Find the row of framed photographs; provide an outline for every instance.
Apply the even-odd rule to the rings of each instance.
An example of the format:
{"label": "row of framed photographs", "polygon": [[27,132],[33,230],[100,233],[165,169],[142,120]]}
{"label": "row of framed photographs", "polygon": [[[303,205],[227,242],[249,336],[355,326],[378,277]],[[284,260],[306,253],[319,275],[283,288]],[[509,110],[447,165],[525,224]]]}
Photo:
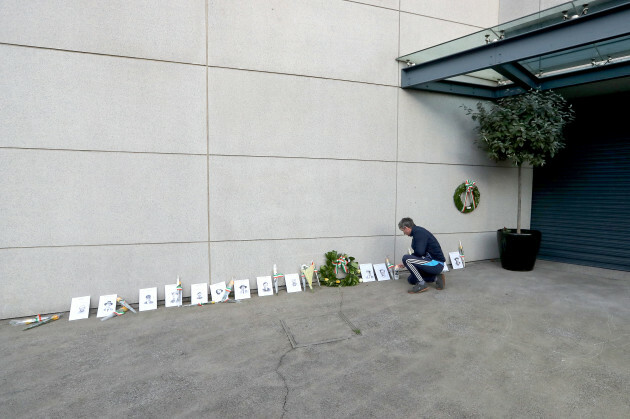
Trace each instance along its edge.
{"label": "row of framed photographs", "polygon": [[[206,283],[190,284],[190,305],[205,304],[211,301],[216,302],[221,301],[227,287],[225,280],[221,282],[209,285]],[[364,282],[390,280],[386,264],[361,264],[360,268]],[[92,296],[74,297],[71,303],[69,320],[85,319],[89,317],[90,300]],[[157,309],[158,292],[156,287],[139,289],[138,307],[139,311],[147,311]],[[100,295],[97,313],[97,318],[108,316],[116,310],[118,294]],[[182,291],[178,288],[178,284],[166,284],[164,290],[164,307],[182,306]],[[256,278],[257,286],[257,293],[258,297],[270,296],[274,294],[274,284],[271,276],[261,276]],[[234,280],[233,294],[236,300],[251,298],[250,279]],[[301,292],[306,285],[298,273],[284,275],[287,293]]]}
{"label": "row of framed photographs", "polygon": [[[221,300],[227,288],[227,284],[224,281],[210,285],[206,283],[190,284],[190,305],[206,304],[210,301],[217,302]],[[398,279],[397,271],[390,271],[385,263],[379,264],[359,264],[362,282],[384,281],[392,279],[390,274],[394,275],[394,279]],[[158,297],[157,287],[139,289],[138,307],[140,311],[156,310]],[[72,298],[69,320],[85,319],[89,317],[90,296]],[[97,317],[104,317],[110,315],[116,310],[118,294],[100,295],[97,313]],[[182,306],[182,291],[178,288],[178,284],[165,284],[164,303],[165,307]],[[257,293],[258,297],[270,296],[274,294],[274,284],[271,276],[261,276],[256,278],[257,286]],[[234,281],[233,293],[236,300],[251,298],[250,279],[242,279]],[[306,285],[298,273],[284,275],[287,293],[301,292]],[[459,253],[454,252],[450,254],[454,269],[461,268],[463,264],[459,257]],[[445,265],[445,270],[449,269]]]}

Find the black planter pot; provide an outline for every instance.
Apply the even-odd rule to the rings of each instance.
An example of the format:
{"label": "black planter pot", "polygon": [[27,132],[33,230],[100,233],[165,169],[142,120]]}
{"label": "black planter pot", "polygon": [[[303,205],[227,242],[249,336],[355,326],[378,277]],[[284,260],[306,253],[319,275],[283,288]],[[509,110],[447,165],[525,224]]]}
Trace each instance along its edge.
{"label": "black planter pot", "polygon": [[515,271],[531,271],[534,267],[540,246],[542,235],[540,231],[536,230],[528,230],[522,229],[520,234],[516,234],[516,229],[499,229],[497,232],[497,238],[502,267],[505,269]]}

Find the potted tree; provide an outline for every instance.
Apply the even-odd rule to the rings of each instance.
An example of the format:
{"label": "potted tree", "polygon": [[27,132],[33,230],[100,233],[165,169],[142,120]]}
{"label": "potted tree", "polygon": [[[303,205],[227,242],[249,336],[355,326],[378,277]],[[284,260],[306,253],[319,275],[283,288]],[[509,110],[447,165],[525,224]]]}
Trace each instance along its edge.
{"label": "potted tree", "polygon": [[476,109],[463,106],[469,116],[479,123],[475,130],[478,135],[476,143],[485,150],[490,158],[495,161],[509,161],[518,168],[518,196],[516,229],[503,228],[497,231],[497,237],[502,267],[509,270],[524,271],[533,270],[542,236],[540,231],[521,229],[521,210],[522,164],[529,164],[534,167],[542,166],[564,146],[563,128],[576,117],[572,108],[560,94],[550,91],[531,90],[525,94],[503,98],[492,104],[477,102]]}

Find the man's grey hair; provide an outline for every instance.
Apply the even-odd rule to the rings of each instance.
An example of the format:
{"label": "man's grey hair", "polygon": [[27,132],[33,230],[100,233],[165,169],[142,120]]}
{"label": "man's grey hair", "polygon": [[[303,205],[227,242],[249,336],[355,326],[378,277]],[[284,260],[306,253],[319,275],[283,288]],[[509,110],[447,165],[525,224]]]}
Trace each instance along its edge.
{"label": "man's grey hair", "polygon": [[408,217],[404,217],[406,218],[402,218],[398,224],[398,228],[401,229],[405,227],[413,228],[415,225],[412,219]]}

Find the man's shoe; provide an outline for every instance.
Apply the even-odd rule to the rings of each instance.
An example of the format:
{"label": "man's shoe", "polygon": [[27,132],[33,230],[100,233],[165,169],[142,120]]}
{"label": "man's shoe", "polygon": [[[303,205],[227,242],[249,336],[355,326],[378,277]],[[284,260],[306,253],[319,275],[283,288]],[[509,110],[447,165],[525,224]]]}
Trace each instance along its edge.
{"label": "man's shoe", "polygon": [[444,274],[439,274],[441,275],[438,275],[435,282],[437,291],[438,290],[442,290],[445,289],[446,283],[446,279]]}
{"label": "man's shoe", "polygon": [[408,291],[408,293],[413,294],[420,293],[428,290],[429,289],[427,284],[425,283],[420,284],[420,283],[415,284],[412,289]]}

